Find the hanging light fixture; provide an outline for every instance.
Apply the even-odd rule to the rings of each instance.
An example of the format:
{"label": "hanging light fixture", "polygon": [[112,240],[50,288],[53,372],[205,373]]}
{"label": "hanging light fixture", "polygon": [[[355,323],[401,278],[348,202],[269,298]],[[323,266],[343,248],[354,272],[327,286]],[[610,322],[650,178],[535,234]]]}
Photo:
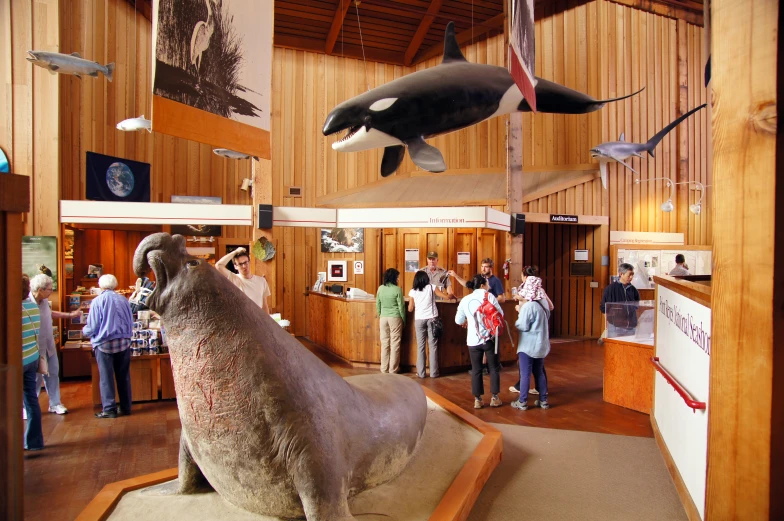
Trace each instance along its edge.
{"label": "hanging light fixture", "polygon": [[689,211],[695,215],[701,215],[701,202],[704,197],[705,193],[705,186],[701,182],[693,181],[689,183],[695,184],[695,190],[700,190],[701,194],[699,200],[694,204],[689,205]]}
{"label": "hanging light fixture", "polygon": [[[674,209],[674,204],[672,201],[673,191],[673,187],[676,183],[673,182],[670,178],[666,177],[657,177],[644,180],[649,182],[659,180],[663,180],[667,181],[666,187],[670,188],[670,195],[668,199],[660,206],[661,210],[665,212],[672,212]],[[641,180],[636,178],[635,184],[640,184]]]}

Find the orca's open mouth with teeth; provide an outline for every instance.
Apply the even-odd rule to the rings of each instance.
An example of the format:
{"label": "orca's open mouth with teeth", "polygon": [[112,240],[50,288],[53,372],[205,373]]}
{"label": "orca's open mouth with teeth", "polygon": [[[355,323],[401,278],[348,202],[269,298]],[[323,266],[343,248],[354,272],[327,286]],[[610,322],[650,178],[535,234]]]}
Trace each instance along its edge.
{"label": "orca's open mouth with teeth", "polygon": [[345,136],[338,141],[339,142],[343,142],[348,140],[356,134],[362,127],[362,125],[358,125],[352,127],[348,129]]}

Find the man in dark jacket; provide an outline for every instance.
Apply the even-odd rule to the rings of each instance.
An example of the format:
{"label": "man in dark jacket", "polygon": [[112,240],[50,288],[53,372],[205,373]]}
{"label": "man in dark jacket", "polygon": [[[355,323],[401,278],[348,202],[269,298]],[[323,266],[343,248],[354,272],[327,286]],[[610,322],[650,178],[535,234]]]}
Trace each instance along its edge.
{"label": "man in dark jacket", "polygon": [[607,321],[607,329],[600,340],[606,336],[615,337],[633,335],[637,322],[637,316],[636,311],[640,296],[638,291],[631,283],[634,273],[633,265],[626,263],[622,263],[619,268],[619,281],[613,282],[604,289],[600,305],[600,310],[603,314],[607,314],[606,304],[614,302],[629,302],[630,305],[619,307],[611,307],[610,313],[606,315]]}

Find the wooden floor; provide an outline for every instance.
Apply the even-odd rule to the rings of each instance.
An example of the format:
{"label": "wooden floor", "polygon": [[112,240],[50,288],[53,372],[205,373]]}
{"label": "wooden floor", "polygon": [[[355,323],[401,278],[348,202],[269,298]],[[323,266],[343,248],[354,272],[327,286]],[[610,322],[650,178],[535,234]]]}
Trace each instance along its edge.
{"label": "wooden floor", "polygon": [[[92,415],[97,411],[91,404],[90,381],[73,381],[61,383],[62,400],[71,412],[62,416],[44,412],[43,425],[46,448],[41,452],[25,453],[25,519],[32,521],[73,520],[105,484],[177,466],[180,426],[176,403],[171,401],[134,404],[133,416],[101,421]],[[510,364],[502,370],[501,383],[503,407],[474,410],[470,387],[470,378],[467,372],[418,381],[464,409],[489,422],[635,436],[653,437],[648,415],[602,402],[603,349],[593,341],[574,341],[554,344],[547,360],[550,410],[532,409],[524,412],[509,408],[509,403],[518,397],[507,390],[517,379],[517,367]],[[302,343],[343,376],[371,373],[375,371],[352,368],[302,338]],[[47,395],[41,392],[42,411],[48,408]],[[485,377],[485,386],[489,393],[489,377]],[[536,398],[530,395],[529,404]]]}

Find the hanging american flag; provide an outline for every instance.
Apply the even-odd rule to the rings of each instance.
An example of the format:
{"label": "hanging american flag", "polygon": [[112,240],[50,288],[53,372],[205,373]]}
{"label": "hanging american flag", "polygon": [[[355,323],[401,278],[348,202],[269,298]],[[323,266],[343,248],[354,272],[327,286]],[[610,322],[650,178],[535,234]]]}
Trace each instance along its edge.
{"label": "hanging american flag", "polygon": [[536,82],[534,74],[535,61],[534,18],[534,0],[512,0],[512,18],[509,51],[509,63],[510,73],[532,111],[536,112],[535,86]]}

